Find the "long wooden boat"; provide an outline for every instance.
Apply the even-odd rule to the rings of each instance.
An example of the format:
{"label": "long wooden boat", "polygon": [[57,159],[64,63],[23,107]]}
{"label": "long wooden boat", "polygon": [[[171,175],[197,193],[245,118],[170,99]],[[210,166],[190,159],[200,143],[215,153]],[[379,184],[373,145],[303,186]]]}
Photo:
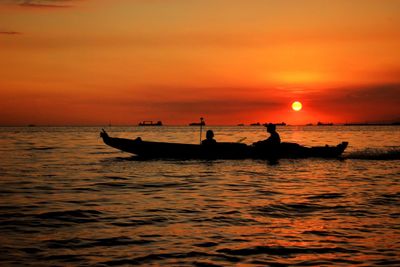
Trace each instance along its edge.
{"label": "long wooden boat", "polygon": [[252,158],[257,159],[300,158],[314,157],[329,158],[338,158],[343,153],[349,142],[343,142],[335,146],[321,146],[307,147],[294,143],[281,143],[278,147],[248,145],[240,143],[222,142],[218,142],[212,145],[186,144],[180,143],[156,142],[144,141],[139,137],[135,139],[128,139],[111,137],[103,130],[100,134],[105,144],[122,151],[134,154],[142,158],[160,158],[183,159],[243,159]]}

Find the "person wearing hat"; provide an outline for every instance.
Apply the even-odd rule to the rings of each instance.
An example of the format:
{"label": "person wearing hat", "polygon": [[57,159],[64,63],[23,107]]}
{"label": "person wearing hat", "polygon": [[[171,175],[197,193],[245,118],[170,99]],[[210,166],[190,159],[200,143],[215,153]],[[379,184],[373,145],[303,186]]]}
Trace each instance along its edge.
{"label": "person wearing hat", "polygon": [[271,135],[265,140],[259,141],[253,144],[257,146],[260,145],[265,146],[263,145],[272,146],[278,146],[281,142],[280,136],[279,135],[276,130],[276,125],[271,123],[270,123],[266,125],[267,131]]}

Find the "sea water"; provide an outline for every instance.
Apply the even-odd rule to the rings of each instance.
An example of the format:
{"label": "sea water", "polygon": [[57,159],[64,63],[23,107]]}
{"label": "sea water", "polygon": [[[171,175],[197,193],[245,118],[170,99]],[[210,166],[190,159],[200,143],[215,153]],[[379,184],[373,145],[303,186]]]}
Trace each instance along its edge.
{"label": "sea water", "polygon": [[[283,140],[308,145],[335,145],[346,140],[350,143],[342,159],[286,159],[272,165],[262,160],[139,160],[131,155],[106,146],[99,137],[100,127],[0,127],[0,266],[120,266],[126,265],[162,266],[400,266],[400,126],[286,126],[277,128]],[[110,136],[158,141],[198,143],[200,138],[199,127],[107,127]],[[217,141],[234,142],[246,138],[243,142],[248,144],[268,137],[263,127],[205,127],[214,130]]]}

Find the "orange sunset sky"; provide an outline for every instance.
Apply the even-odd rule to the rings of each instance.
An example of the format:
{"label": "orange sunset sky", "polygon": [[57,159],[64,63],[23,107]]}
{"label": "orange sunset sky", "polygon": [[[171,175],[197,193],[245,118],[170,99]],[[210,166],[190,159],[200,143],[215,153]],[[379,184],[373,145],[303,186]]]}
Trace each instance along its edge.
{"label": "orange sunset sky", "polygon": [[[111,124],[132,125],[144,120],[161,120],[166,124],[186,124],[197,120],[201,116],[205,117],[208,124],[230,124],[274,121],[301,124],[320,121],[338,123],[345,122],[400,121],[400,0],[275,0],[31,0],[0,0],[0,125],[92,125]],[[296,100],[303,102],[303,109],[298,112],[291,110],[291,103]]]}

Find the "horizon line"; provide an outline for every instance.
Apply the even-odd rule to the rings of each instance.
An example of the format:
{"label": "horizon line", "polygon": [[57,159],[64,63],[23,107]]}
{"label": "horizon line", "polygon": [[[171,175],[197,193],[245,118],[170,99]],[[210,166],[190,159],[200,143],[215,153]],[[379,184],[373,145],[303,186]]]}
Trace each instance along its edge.
{"label": "horizon line", "polygon": [[[137,124],[74,124],[35,124],[13,125],[7,124],[1,125],[0,123],[0,127],[10,128],[13,127],[29,128],[40,127],[141,127],[139,128],[154,127],[156,128],[161,127],[191,127],[195,128],[200,126],[199,125],[179,124],[167,124],[159,125],[141,126]],[[400,126],[400,121],[392,121],[390,122],[352,122],[340,123],[320,122],[320,124],[316,123],[298,124],[287,124],[283,125],[279,123],[274,123],[278,126],[286,127],[287,126],[319,126],[317,127],[326,126]],[[202,126],[205,127],[213,126],[217,127],[229,127],[227,126],[236,127],[264,127],[263,123],[258,124],[207,124]]]}

